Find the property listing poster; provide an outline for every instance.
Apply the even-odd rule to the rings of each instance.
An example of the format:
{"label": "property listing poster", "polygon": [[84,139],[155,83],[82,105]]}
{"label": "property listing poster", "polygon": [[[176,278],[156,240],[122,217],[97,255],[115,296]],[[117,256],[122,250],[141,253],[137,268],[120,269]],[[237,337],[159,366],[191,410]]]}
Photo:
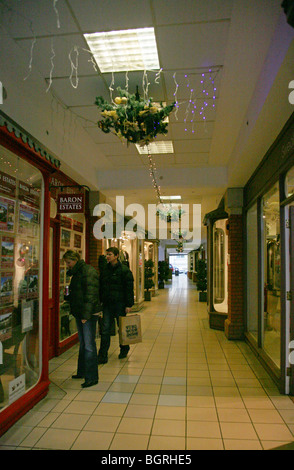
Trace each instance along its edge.
{"label": "property listing poster", "polygon": [[[0,247],[1,251],[0,270],[0,338],[4,341],[11,337],[13,311],[25,302],[30,302],[39,297],[39,255],[40,233],[40,189],[33,186],[0,170]],[[30,323],[26,321],[26,332]]]}

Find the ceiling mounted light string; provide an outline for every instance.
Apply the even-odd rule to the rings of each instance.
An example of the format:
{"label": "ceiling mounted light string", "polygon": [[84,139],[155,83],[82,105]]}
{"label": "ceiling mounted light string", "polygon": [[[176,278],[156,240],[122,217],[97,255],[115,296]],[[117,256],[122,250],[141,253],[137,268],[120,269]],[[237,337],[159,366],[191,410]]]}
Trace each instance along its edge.
{"label": "ceiling mounted light string", "polygon": [[150,152],[148,152],[149,166],[149,173],[152,180],[152,183],[156,193],[158,199],[161,204],[161,192],[160,187],[157,183],[156,176],[156,168],[154,163]]}
{"label": "ceiling mounted light string", "polygon": [[179,85],[178,84],[176,80],[176,71],[173,75],[173,77],[176,87],[175,91],[173,95],[174,95],[175,105],[176,110],[175,111],[175,119],[178,120],[177,114],[178,112],[179,105],[177,95]]}

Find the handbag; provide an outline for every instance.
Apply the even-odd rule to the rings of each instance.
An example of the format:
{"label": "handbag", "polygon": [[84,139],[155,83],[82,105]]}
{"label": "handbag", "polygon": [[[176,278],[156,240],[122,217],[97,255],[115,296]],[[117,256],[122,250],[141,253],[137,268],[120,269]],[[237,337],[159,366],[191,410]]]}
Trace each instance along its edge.
{"label": "handbag", "polygon": [[137,313],[132,315],[122,316],[119,317],[119,339],[120,345],[128,345],[137,343],[142,342],[141,323],[141,317]]}

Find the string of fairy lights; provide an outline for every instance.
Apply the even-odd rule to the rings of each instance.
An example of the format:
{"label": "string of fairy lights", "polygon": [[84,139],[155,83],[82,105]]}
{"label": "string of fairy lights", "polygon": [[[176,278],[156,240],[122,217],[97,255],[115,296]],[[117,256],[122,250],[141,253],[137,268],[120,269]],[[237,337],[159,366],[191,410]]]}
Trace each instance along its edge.
{"label": "string of fairy lights", "polygon": [[152,182],[152,184],[159,202],[161,203],[161,191],[160,187],[157,182],[156,175],[156,168],[155,164],[152,159],[152,155],[148,152],[149,168],[149,172]]}

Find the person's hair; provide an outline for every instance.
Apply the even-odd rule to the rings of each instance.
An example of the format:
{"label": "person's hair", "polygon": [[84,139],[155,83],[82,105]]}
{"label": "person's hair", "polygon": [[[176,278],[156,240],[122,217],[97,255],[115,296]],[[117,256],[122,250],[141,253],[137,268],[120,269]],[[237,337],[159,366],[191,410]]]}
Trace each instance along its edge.
{"label": "person's hair", "polygon": [[80,259],[80,255],[79,253],[72,250],[67,250],[63,256],[63,260],[68,260],[79,261]]}
{"label": "person's hair", "polygon": [[119,255],[119,251],[117,247],[110,247],[105,251],[108,252],[112,252],[115,256]]}

